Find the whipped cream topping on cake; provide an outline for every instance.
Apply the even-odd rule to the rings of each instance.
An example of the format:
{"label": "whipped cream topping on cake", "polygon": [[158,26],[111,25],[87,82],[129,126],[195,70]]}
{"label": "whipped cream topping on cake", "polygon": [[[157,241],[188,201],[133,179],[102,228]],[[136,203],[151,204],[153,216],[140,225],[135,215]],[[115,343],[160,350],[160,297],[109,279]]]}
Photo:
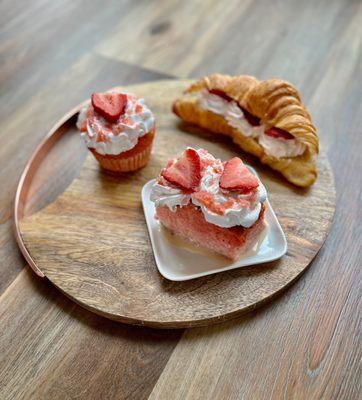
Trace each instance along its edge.
{"label": "whipped cream topping on cake", "polygon": [[92,148],[100,154],[117,155],[123,152],[130,150],[136,146],[139,138],[147,134],[153,129],[155,122],[153,114],[145,104],[144,100],[127,93],[125,94],[126,102],[123,112],[116,121],[110,122],[95,110],[92,104],[82,109],[78,115],[77,126],[88,148]]}
{"label": "whipped cream topping on cake", "polygon": [[216,94],[210,93],[207,89],[203,89],[198,92],[198,103],[202,108],[224,117],[229,124],[231,126],[245,136],[254,138],[263,148],[266,154],[277,158],[290,157],[294,157],[303,154],[307,146],[296,139],[292,138],[275,137],[264,134],[271,128],[262,123],[260,125],[254,126],[250,124],[245,116],[243,111],[235,101],[231,99],[226,99]]}
{"label": "whipped cream topping on cake", "polygon": [[191,199],[191,195],[183,192],[182,190],[172,186],[163,178],[159,177],[155,184],[153,186],[150,199],[154,202],[156,207],[164,206],[165,205],[175,212],[176,206],[181,206],[188,205]]}
{"label": "whipped cream topping on cake", "polygon": [[[171,173],[172,182],[165,177],[168,168],[176,163],[176,160],[171,160],[158,178],[152,189],[150,199],[154,202],[156,207],[167,206],[171,211],[175,211],[178,206],[180,207],[192,204],[200,208],[207,222],[225,228],[229,228],[235,226],[241,226],[248,228],[258,220],[262,203],[266,200],[267,194],[265,188],[258,178],[248,171],[242,163],[240,159],[235,158],[225,163],[220,160],[215,158],[205,150],[202,149],[196,150],[188,148],[183,154],[187,151],[192,152],[199,157],[199,166],[200,170],[197,185],[191,189],[182,188],[173,178]],[[228,163],[232,162],[236,159],[243,169],[243,173],[245,177],[246,186],[234,189],[226,189],[224,185],[226,169],[229,168]]]}

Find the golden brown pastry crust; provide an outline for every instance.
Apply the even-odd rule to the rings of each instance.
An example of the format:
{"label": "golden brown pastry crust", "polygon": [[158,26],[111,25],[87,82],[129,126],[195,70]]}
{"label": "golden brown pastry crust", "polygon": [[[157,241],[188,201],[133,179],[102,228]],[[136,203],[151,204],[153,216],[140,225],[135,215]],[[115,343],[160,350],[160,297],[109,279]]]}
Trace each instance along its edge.
{"label": "golden brown pastry crust", "polygon": [[[192,123],[216,133],[229,136],[245,151],[257,156],[265,164],[282,173],[288,180],[296,185],[304,187],[309,186],[316,180],[317,172],[315,158],[319,148],[319,143],[315,128],[307,111],[301,101],[298,91],[289,83],[279,79],[271,79],[264,81],[259,81],[255,78],[250,76],[239,76],[233,77],[226,75],[215,74],[202,78],[191,85],[180,98],[176,99],[173,105],[173,111],[181,118],[187,122]],[[223,117],[199,107],[197,101],[197,94],[201,89],[220,90],[237,102],[240,106],[259,118],[264,124],[285,130],[306,145],[306,151],[300,156],[288,158],[276,158],[267,155],[255,139],[247,137],[229,125]]]}

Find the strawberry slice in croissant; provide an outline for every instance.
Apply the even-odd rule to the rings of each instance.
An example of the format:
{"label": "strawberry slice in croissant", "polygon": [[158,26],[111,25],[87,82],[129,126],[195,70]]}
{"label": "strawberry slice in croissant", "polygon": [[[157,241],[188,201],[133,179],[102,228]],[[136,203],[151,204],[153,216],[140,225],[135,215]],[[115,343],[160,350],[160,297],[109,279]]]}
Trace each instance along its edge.
{"label": "strawberry slice in croissant", "polygon": [[250,76],[233,76],[214,74],[203,78],[191,85],[173,104],[173,111],[183,120],[209,130],[214,133],[230,136],[234,142],[238,144],[241,149],[258,157],[261,162],[282,173],[289,181],[298,186],[305,187],[310,186],[315,180],[317,176],[316,157],[318,153],[319,143],[315,128],[308,112],[302,103],[298,92],[291,84],[279,79],[272,79],[260,81]]}

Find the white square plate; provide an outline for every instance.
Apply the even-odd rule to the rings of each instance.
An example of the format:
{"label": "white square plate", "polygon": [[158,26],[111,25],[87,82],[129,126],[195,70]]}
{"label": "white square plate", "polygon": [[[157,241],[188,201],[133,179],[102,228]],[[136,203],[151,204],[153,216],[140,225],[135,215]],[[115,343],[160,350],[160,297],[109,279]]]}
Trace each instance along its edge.
{"label": "white square plate", "polygon": [[[174,281],[184,281],[215,273],[252,265],[273,261],[282,257],[287,252],[287,243],[284,233],[268,200],[265,203],[266,207],[265,218],[266,226],[259,240],[250,251],[237,261],[233,262],[229,259],[225,257],[196,246],[171,234],[167,229],[163,227],[155,217],[155,209],[154,204],[150,199],[150,192],[155,180],[155,178],[144,185],[142,192],[142,201],[147,225],[153,249],[156,264],[161,275],[167,279]],[[256,174],[251,167],[252,172]]]}

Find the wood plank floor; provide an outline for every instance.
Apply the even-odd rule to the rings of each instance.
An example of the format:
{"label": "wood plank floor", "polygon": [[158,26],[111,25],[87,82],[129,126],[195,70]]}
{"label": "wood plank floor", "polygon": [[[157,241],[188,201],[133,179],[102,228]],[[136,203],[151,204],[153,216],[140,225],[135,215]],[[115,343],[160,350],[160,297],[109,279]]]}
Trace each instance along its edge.
{"label": "wood plank floor", "polygon": [[[362,89],[362,2],[357,0],[282,1],[252,0],[162,1],[90,1],[2,0],[0,4],[0,349],[0,399],[7,399],[226,399],[358,399],[361,392],[361,243]],[[278,76],[291,81],[300,91],[318,129],[321,143],[334,168],[337,192],[337,209],[331,235],[306,274],[282,296],[272,303],[242,318],[218,326],[182,331],[161,331],[130,327],[105,320],[82,309],[67,299],[48,283],[33,276],[19,252],[12,233],[12,204],[19,176],[29,156],[55,120],[92,92],[120,84],[133,83],[170,77],[195,77],[212,72],[253,74],[261,78]]]}

